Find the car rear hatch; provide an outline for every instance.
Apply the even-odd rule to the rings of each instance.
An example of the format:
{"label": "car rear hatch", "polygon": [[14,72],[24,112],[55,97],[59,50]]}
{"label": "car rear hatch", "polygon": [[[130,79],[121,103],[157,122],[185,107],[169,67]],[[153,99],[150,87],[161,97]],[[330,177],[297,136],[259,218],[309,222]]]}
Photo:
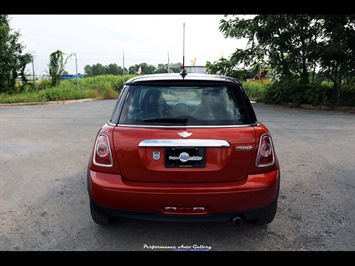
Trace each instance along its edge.
{"label": "car rear hatch", "polygon": [[117,162],[120,168],[123,179],[131,181],[148,182],[177,183],[194,183],[227,182],[239,181],[246,178],[250,165],[254,158],[256,145],[255,140],[255,131],[253,126],[217,127],[144,127],[116,126],[113,135],[113,143],[116,154]]}

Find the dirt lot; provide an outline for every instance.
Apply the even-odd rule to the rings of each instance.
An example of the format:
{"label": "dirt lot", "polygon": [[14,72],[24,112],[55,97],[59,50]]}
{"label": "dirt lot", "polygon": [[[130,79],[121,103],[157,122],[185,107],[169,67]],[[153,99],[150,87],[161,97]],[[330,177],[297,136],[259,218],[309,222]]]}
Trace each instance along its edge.
{"label": "dirt lot", "polygon": [[115,100],[99,101],[43,105],[0,107],[0,172],[1,176],[0,197],[0,251],[175,251],[179,250],[196,251],[355,251],[355,114],[341,112],[290,108],[260,104],[254,104],[259,121],[267,125],[273,136],[281,167],[281,186],[278,210],[275,220],[270,225],[259,227],[249,224],[236,226],[231,223],[193,224],[145,222],[144,221],[124,220],[110,227],[99,226],[91,220],[86,184],[86,168],[96,132],[110,117]]}

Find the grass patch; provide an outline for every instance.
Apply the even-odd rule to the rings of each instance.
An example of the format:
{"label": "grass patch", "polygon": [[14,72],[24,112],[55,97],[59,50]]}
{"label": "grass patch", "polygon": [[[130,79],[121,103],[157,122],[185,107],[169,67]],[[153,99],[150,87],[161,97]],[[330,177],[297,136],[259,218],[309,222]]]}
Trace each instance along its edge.
{"label": "grass patch", "polygon": [[[119,95],[123,87],[123,82],[122,76],[106,75],[79,79],[76,85],[76,79],[66,80],[61,81],[59,85],[55,87],[49,87],[49,80],[44,80],[34,85],[30,84],[24,84],[17,94],[8,94],[4,93],[0,94],[0,104],[13,103],[20,103],[39,102],[52,101],[73,100],[90,98],[101,99],[116,99]],[[124,78],[125,81],[136,75],[125,75]]]}

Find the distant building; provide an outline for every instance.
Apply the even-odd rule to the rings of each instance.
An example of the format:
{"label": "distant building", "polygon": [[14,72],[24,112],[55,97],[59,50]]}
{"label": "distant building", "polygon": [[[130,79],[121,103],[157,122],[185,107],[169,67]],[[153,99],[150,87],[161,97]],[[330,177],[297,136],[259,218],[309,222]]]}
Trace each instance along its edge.
{"label": "distant building", "polygon": [[[190,66],[186,66],[185,64],[185,69],[187,72],[188,73],[201,73],[205,74],[206,72],[206,67],[204,66],[194,66],[196,65]],[[168,71],[169,73],[173,72],[170,70],[173,68],[177,68],[181,69],[182,65],[181,63],[176,63],[178,64],[170,64],[168,67]]]}
{"label": "distant building", "polygon": [[76,79],[77,76],[78,78],[78,79],[82,79],[82,74],[78,74],[78,76],[74,75],[76,74],[68,74],[66,75],[61,75],[60,80]]}
{"label": "distant building", "polygon": [[[50,77],[46,75],[25,75],[25,77],[27,80],[33,82],[31,81],[35,80],[35,82],[40,82],[40,81],[49,79]],[[22,84],[22,82],[21,78],[18,78],[17,81],[18,83]]]}
{"label": "distant building", "polygon": [[201,73],[205,74],[206,72],[206,67],[204,66],[185,66],[187,72],[190,73]]}

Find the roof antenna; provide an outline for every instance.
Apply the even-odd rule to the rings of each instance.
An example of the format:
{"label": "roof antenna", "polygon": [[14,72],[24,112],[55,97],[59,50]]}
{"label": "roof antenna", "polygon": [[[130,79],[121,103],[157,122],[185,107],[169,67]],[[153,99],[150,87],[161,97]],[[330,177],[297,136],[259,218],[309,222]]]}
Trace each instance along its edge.
{"label": "roof antenna", "polygon": [[183,80],[187,74],[187,72],[185,68],[185,62],[184,64],[185,60],[185,23],[183,23],[183,62],[180,72],[181,77],[182,75]]}

